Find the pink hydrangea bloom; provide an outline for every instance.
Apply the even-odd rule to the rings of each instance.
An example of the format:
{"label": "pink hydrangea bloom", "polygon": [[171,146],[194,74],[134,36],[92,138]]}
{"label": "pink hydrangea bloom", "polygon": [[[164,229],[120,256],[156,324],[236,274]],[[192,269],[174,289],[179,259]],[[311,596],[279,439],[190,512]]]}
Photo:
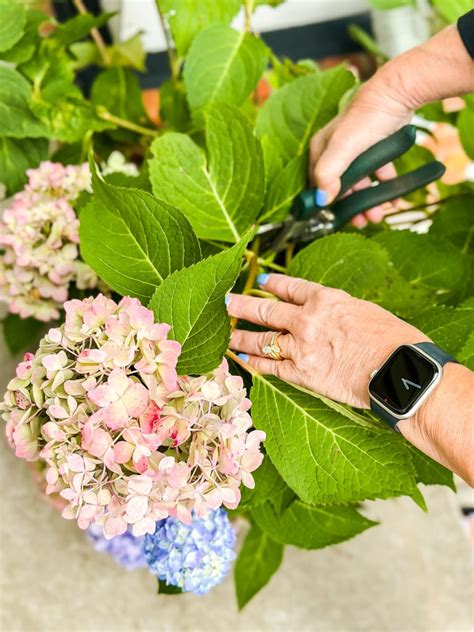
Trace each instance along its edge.
{"label": "pink hydrangea bloom", "polygon": [[6,209],[0,222],[0,246],[5,250],[0,262],[0,300],[6,302],[11,313],[19,314],[23,318],[32,316],[39,320],[48,321],[59,317],[62,305],[67,298],[70,284],[74,282],[79,289],[92,289],[98,285],[97,276],[86,264],[78,259],[79,223],[72,204],[82,190],[90,190],[90,172],[87,164],[63,166],[59,163],[44,161],[38,168],[27,170],[29,181],[24,190],[14,196],[10,207]]}
{"label": "pink hydrangea bloom", "polygon": [[153,323],[153,314],[136,299],[125,297],[118,304],[102,295],[93,298],[69,301],[65,303],[66,321],[60,328],[50,330],[42,340],[36,355],[28,354],[18,367],[16,377],[10,382],[2,404],[8,440],[18,457],[31,461],[39,459],[45,464],[46,492],[65,501],[63,516],[77,521],[81,529],[95,523],[103,526],[105,537],[123,534],[130,525],[135,536],[153,532],[157,520],[171,516],[189,524],[193,512],[200,517],[222,505],[234,509],[240,501],[240,484],[254,487],[252,473],[263,461],[260,446],[265,437],[264,432],[253,430],[249,410],[250,404],[241,378],[230,374],[226,361],[210,375],[197,377],[178,376],[176,370],[181,345],[168,339],[169,325]]}

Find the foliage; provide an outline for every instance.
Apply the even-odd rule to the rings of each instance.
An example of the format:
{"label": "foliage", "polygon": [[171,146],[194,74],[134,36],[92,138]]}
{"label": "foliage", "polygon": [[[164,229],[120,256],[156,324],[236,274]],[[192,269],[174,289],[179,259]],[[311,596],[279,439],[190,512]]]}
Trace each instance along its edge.
{"label": "foliage", "polygon": [[[162,87],[161,124],[157,129],[144,111],[136,71],[144,66],[138,38],[108,47],[88,38],[91,29],[104,23],[110,16],[78,15],[63,26],[35,11],[1,0],[11,13],[6,21],[16,28],[0,28],[0,58],[11,63],[0,67],[0,169],[9,195],[23,188],[26,170],[47,157],[49,141],[61,144],[55,158],[73,162],[85,161],[91,148],[92,192],[82,195],[75,207],[80,220],[80,255],[115,294],[137,297],[154,312],[156,321],[171,324],[170,336],[183,345],[178,367],[179,373],[200,374],[215,370],[226,351],[231,329],[224,302],[228,290],[253,292],[256,272],[277,270],[343,289],[358,297],[376,302],[419,327],[469,366],[474,367],[474,255],[472,246],[474,190],[469,186],[437,187],[443,202],[431,208],[432,228],[428,236],[409,231],[393,232],[384,223],[376,231],[356,234],[350,229],[318,240],[279,257],[256,233],[266,221],[282,221],[288,216],[294,197],[305,187],[310,136],[333,118],[356,85],[355,77],[344,65],[323,72],[314,64],[279,61],[249,29],[240,33],[229,25],[241,2],[158,0],[170,42],[171,76]],[[266,459],[255,475],[255,490],[244,490],[238,512],[250,520],[251,526],[234,571],[239,608],[244,606],[278,569],[286,544],[314,550],[346,540],[375,525],[361,513],[363,500],[407,495],[424,508],[419,483],[453,485],[451,474],[368,414],[314,395],[273,378],[249,375],[254,426],[267,432]],[[115,146],[142,166],[139,178],[99,176],[96,170]],[[34,336],[36,327],[9,316],[4,327],[13,351],[19,350],[22,338]],[[472,103],[467,99],[466,110],[456,118],[466,150],[472,157]],[[91,65],[100,67],[89,98],[77,87],[77,71]],[[270,61],[274,78],[272,93],[261,108],[255,91]],[[401,171],[420,165],[428,156],[417,147],[396,166]],[[428,203],[425,190],[410,199],[423,207]],[[442,116],[441,109],[435,106],[424,115]],[[246,1],[247,17],[259,2]],[[449,16],[455,3],[445,3],[444,14]]]}

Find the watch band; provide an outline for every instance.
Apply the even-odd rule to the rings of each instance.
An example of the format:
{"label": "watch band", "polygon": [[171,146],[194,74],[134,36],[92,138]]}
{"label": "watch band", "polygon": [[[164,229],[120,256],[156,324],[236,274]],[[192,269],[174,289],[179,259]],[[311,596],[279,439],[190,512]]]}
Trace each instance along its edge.
{"label": "watch band", "polygon": [[[449,362],[459,363],[456,359],[435,344],[430,342],[423,342],[412,345],[417,348],[418,348],[427,355],[438,363],[442,367]],[[389,424],[392,429],[398,432],[400,432],[397,425],[400,420],[381,407],[372,397],[370,400],[371,410],[384,421]]]}

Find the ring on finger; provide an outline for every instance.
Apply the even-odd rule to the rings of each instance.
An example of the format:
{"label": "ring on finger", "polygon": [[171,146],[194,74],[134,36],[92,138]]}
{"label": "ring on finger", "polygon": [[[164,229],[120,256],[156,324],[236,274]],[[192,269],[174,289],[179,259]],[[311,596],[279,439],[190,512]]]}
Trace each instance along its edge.
{"label": "ring on finger", "polygon": [[271,337],[270,343],[263,346],[262,351],[263,355],[272,359],[279,361],[283,359],[282,354],[282,350],[278,343],[278,337],[282,334],[279,332],[274,332]]}

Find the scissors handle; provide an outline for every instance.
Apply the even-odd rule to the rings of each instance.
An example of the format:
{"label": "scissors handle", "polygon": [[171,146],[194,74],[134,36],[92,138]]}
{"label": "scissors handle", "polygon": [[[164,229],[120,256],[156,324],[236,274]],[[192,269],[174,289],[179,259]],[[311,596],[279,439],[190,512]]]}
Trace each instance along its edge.
{"label": "scissors handle", "polygon": [[341,187],[338,198],[363,178],[373,173],[384,165],[391,162],[403,154],[414,145],[416,138],[416,129],[414,125],[407,125],[388,137],[378,142],[359,155],[349,166],[343,174],[341,178]]}
{"label": "scissors handle", "polygon": [[445,173],[445,166],[436,160],[411,172],[368,188],[357,191],[338,201],[330,208],[335,217],[333,224],[335,230],[340,229],[353,218],[360,213],[373,207],[403,196],[440,178]]}

